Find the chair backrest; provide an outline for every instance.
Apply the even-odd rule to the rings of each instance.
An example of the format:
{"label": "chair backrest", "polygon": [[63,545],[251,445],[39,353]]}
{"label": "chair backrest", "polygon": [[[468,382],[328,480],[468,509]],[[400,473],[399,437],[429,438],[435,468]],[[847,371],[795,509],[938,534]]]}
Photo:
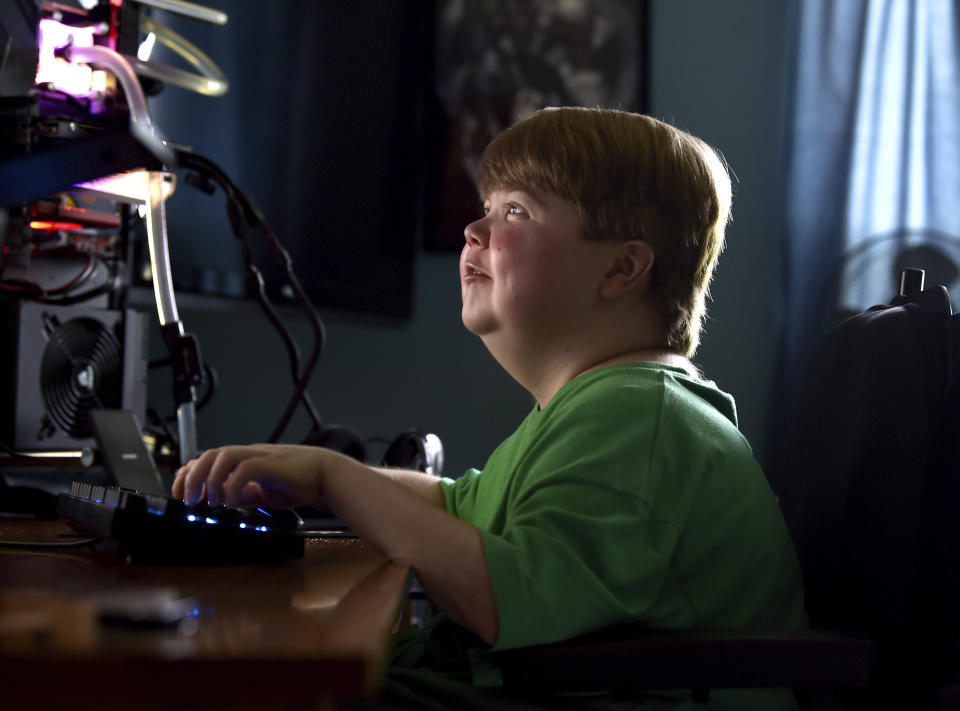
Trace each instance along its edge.
{"label": "chair backrest", "polygon": [[872,308],[840,324],[823,339],[809,365],[790,446],[775,477],[777,491],[803,566],[809,612],[813,626],[853,632],[873,640],[876,652],[871,697],[859,700],[863,708],[924,708],[939,688],[958,678],[957,649],[960,621],[960,504],[960,398],[958,358],[960,354],[960,316],[953,316],[939,298]]}

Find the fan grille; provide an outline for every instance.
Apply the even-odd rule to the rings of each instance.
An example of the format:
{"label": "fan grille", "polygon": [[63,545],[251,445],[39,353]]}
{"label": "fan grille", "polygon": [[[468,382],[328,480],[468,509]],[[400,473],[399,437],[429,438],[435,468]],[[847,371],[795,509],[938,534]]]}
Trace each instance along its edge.
{"label": "fan grille", "polygon": [[92,318],[82,317],[72,319],[57,327],[50,333],[40,364],[40,388],[45,407],[51,422],[59,429],[77,439],[92,436],[88,413],[91,409],[120,408],[122,398],[122,351],[120,342],[114,333],[100,322]]}

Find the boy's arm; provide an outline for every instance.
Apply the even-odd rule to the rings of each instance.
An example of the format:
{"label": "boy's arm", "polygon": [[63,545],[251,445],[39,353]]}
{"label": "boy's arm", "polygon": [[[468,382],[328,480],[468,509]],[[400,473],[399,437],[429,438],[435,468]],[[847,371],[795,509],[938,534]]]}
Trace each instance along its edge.
{"label": "boy's arm", "polygon": [[438,606],[491,645],[498,637],[499,619],[479,529],[447,513],[437,477],[405,470],[378,470],[329,449],[283,445],[256,445],[249,447],[228,447],[208,451],[179,470],[172,492],[188,501],[198,501],[205,494],[207,501],[234,506],[260,502],[276,506],[326,504],[361,537],[388,558],[411,565]]}
{"label": "boy's arm", "polygon": [[384,467],[370,467],[375,472],[404,486],[429,503],[442,509],[446,509],[445,498],[437,476],[414,470]]}

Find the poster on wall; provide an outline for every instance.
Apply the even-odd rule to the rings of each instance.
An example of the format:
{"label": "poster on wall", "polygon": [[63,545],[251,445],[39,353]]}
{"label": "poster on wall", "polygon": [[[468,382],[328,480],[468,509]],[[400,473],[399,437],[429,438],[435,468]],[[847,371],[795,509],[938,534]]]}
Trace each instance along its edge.
{"label": "poster on wall", "polygon": [[546,106],[582,106],[644,111],[647,105],[647,34],[648,12],[646,0],[533,0],[520,4],[506,0],[438,0],[435,24],[435,90],[441,116],[435,138],[439,155],[434,225],[426,225],[425,249],[436,251],[453,251],[462,248],[464,226],[482,214],[474,180],[484,146],[499,132]]}

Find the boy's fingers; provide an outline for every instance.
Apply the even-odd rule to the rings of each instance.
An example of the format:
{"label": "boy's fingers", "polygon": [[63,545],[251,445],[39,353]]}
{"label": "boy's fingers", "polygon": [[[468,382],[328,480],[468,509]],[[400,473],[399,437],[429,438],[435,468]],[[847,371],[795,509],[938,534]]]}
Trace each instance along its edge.
{"label": "boy's fingers", "polygon": [[244,459],[231,467],[222,481],[222,487],[217,493],[222,497],[219,502],[227,506],[237,506],[245,503],[243,495],[247,485],[255,482],[258,475],[257,459]]}
{"label": "boy's fingers", "polygon": [[246,484],[242,489],[238,499],[233,505],[236,506],[271,506],[264,495],[259,483],[253,481]]}
{"label": "boy's fingers", "polygon": [[223,486],[224,482],[232,472],[236,462],[240,459],[239,452],[227,448],[220,450],[210,465],[205,479],[206,497],[207,502],[212,505],[218,505],[224,503]]}
{"label": "boy's fingers", "polygon": [[176,473],[172,485],[172,489],[171,493],[174,498],[183,498],[184,490],[184,483],[187,473],[196,461],[196,458],[193,458],[179,468]]}
{"label": "boy's fingers", "polygon": [[202,499],[204,486],[209,470],[219,453],[219,449],[206,450],[196,459],[184,466],[185,473],[183,479],[183,500],[189,503],[196,503]]}
{"label": "boy's fingers", "polygon": [[185,467],[180,467],[177,471],[172,485],[171,492],[173,498],[182,498],[183,492],[183,480],[185,473]]}
{"label": "boy's fingers", "polygon": [[204,472],[204,483],[206,491],[206,501],[212,505],[219,505],[226,504],[228,498],[232,501],[230,505],[235,505],[236,497],[228,497],[227,492],[228,483],[231,491],[237,491],[242,485],[234,485],[235,475],[241,464],[263,456],[263,452],[254,447],[225,447],[217,450],[215,454],[207,460]]}
{"label": "boy's fingers", "polygon": [[255,466],[243,466],[242,474],[237,472],[241,465],[250,464],[255,465],[257,460],[270,455],[273,450],[260,446],[245,446],[243,447],[223,447],[206,451],[180,468],[177,473],[172,488],[173,495],[189,503],[196,503],[204,500],[213,505],[241,505],[246,498],[260,498],[258,485],[255,491],[245,492],[245,487],[254,482],[262,468]]}

